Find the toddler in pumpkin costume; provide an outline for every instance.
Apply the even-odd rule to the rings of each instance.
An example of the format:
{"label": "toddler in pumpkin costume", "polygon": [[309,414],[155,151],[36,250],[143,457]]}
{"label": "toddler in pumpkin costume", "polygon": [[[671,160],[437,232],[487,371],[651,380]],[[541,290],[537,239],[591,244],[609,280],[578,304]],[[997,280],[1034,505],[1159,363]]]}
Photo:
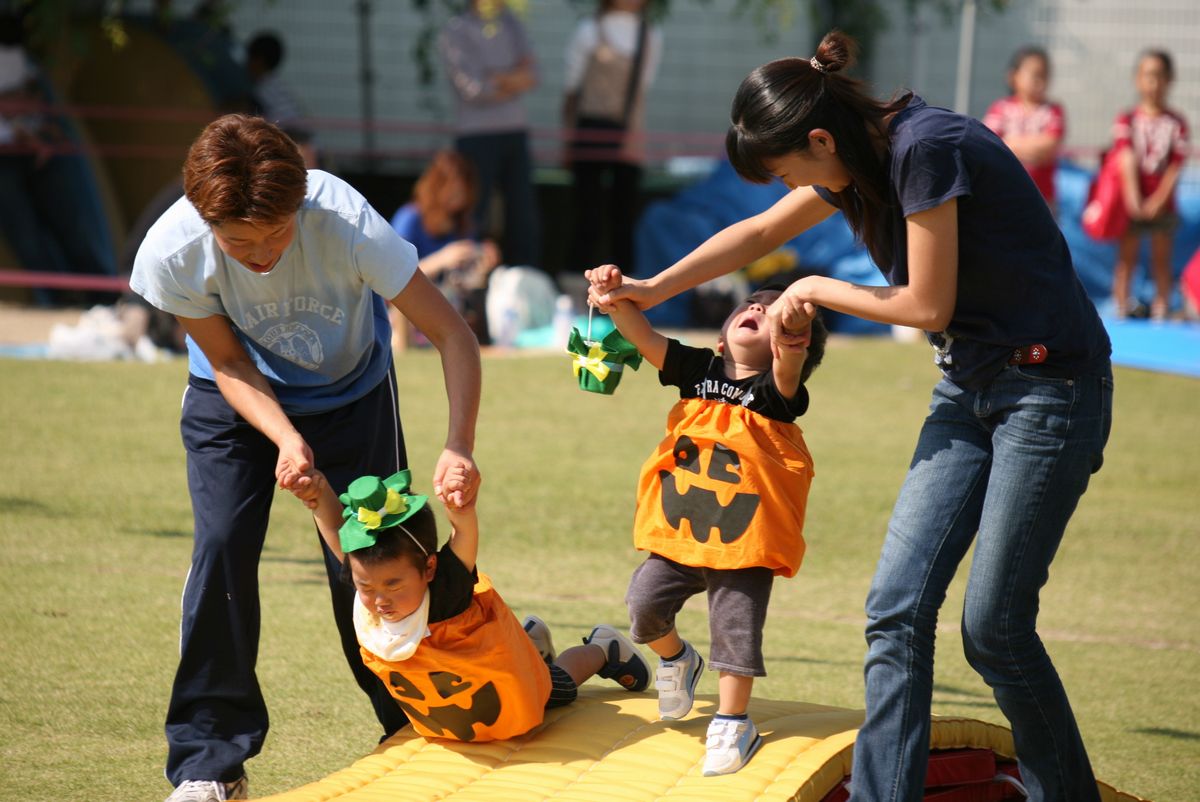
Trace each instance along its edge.
{"label": "toddler in pumpkin costume", "polygon": [[[622,334],[659,370],[660,383],[679,387],[680,399],[669,413],[666,435],[641,468],[634,532],[635,547],[651,553],[632,576],[627,596],[633,642],[646,644],[661,657],[656,673],[660,719],[677,720],[690,712],[705,660],[676,631],[675,616],[690,596],[707,591],[712,644],[709,665],[720,672],[718,711],[707,731],[705,775],[728,774],[742,768],[762,742],[746,712],[755,676],[765,676],[761,638],[774,575],[794,576],[804,552],[802,533],[808,490],[814,474],[811,457],[795,419],[806,412],[809,398],[804,383],[823,356],[826,331],[811,306],[783,318],[792,336],[810,331],[806,349],[773,351],[766,310],[780,295],[783,287],[759,289],[735,308],[723,325],[716,351],[685,346],[652,330],[644,315],[628,300],[604,307]],[[588,272],[594,299],[621,285],[619,269],[605,266]]]}
{"label": "toddler in pumpkin costume", "polygon": [[[629,691],[642,691],[649,683],[649,666],[635,645],[609,625],[596,626],[581,644],[556,655],[547,625],[532,615],[520,624],[485,575],[476,571],[478,528],[475,507],[459,508],[447,503],[446,513],[453,528],[448,543],[438,550],[435,518],[424,495],[410,495],[408,470],[386,478],[360,477],[338,498],[320,473],[294,491],[312,510],[322,537],[343,565],[343,577],[357,588],[353,618],[363,661],[383,681],[418,733],[426,737],[471,741],[499,740],[522,735],[542,723],[544,710],[573,702],[579,685],[594,674],[613,680]],[[447,473],[442,498],[453,499],[467,486],[464,470]]]}

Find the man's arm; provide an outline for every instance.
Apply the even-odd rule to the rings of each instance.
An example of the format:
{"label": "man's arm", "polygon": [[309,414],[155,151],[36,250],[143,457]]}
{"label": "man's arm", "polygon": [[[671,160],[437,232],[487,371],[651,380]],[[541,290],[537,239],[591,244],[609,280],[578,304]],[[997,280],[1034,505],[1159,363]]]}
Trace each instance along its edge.
{"label": "man's arm", "polygon": [[[480,479],[473,457],[481,388],[481,369],[479,347],[474,335],[461,317],[423,273],[418,270],[391,303],[427,337],[440,354],[449,408],[448,432],[443,452],[436,465],[433,479],[434,491],[442,501],[457,506],[468,506],[473,503]],[[442,495],[442,480],[446,472],[456,464],[468,469],[465,488],[452,494],[453,498]]]}
{"label": "man's arm", "polygon": [[288,483],[281,486],[290,488],[300,475],[308,474],[313,466],[313,456],[309,447],[282,409],[267,380],[255,365],[236,336],[228,319],[223,316],[215,315],[204,318],[176,317],[183,328],[204,353],[213,369],[216,383],[224,398],[237,413],[274,443],[280,451],[275,476],[282,479],[285,475]]}

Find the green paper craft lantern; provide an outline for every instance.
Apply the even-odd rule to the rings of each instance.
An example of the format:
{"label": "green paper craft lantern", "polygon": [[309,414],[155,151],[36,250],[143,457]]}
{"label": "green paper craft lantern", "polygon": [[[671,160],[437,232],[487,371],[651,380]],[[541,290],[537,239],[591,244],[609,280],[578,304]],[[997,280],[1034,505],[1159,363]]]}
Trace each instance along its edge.
{"label": "green paper craft lantern", "polygon": [[643,358],[635,346],[614,329],[598,341],[585,339],[576,327],[571,329],[566,351],[574,357],[572,367],[580,389],[590,392],[607,395],[613,394],[627,365],[635,370],[639,368]]}

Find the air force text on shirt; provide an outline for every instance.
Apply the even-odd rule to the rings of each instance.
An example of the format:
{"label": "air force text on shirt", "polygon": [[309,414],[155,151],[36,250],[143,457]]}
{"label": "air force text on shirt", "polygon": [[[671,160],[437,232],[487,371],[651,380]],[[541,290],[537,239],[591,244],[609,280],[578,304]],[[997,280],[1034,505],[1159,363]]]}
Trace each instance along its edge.
{"label": "air force text on shirt", "polygon": [[729,404],[746,406],[753,401],[754,395],[751,387],[738,385],[712,378],[707,378],[695,384],[696,397],[707,399],[720,399]]}
{"label": "air force text on shirt", "polygon": [[244,312],[242,326],[244,330],[252,329],[264,320],[290,316],[295,313],[306,312],[316,314],[333,324],[341,325],[345,318],[344,309],[323,303],[319,299],[309,296],[296,296],[282,301],[257,304]]}

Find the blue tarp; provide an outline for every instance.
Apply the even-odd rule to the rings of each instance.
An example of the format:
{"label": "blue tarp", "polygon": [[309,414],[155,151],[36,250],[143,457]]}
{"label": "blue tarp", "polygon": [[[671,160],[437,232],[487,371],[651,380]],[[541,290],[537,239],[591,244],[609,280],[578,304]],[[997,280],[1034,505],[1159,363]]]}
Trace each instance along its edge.
{"label": "blue tarp", "polygon": [[[722,160],[709,176],[667,200],[651,204],[637,225],[634,276],[650,276],[678,260],[718,230],[768,208],[787,191],[778,181],[767,185],[753,185],[739,178],[728,163]],[[1084,287],[1102,312],[1109,310],[1115,245],[1093,241],[1081,231],[1079,220],[1093,171],[1068,162],[1061,162],[1056,178],[1059,204],[1059,220]],[[885,282],[863,249],[857,245],[839,213],[786,244],[797,252],[801,268],[856,283],[878,285]],[[1181,183],[1176,200],[1183,222],[1177,232],[1173,254],[1173,266],[1177,277],[1190,255],[1200,247],[1200,176],[1192,170]],[[685,293],[649,311],[648,315],[657,326],[687,326],[691,321],[691,293]],[[887,327],[843,315],[829,315],[830,330],[842,333],[884,333]],[[1145,265],[1146,252],[1143,246],[1142,265],[1135,273],[1134,295],[1147,304],[1154,293]],[[1179,309],[1182,302],[1176,289],[1172,309]]]}

